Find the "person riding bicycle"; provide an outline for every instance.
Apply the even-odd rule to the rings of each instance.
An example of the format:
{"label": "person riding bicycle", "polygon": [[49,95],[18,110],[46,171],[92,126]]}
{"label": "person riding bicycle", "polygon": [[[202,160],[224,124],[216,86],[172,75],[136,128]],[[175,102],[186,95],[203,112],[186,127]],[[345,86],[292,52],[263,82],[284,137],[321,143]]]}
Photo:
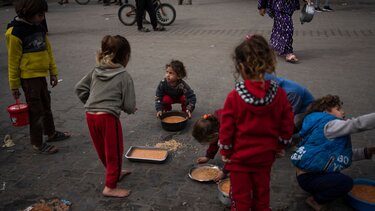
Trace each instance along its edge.
{"label": "person riding bicycle", "polygon": [[166,29],[162,26],[158,26],[156,17],[155,8],[153,2],[153,0],[136,0],[136,15],[138,31],[143,32],[150,32],[149,28],[143,27],[143,19],[146,9],[150,17],[151,24],[153,28],[154,31],[165,31]]}

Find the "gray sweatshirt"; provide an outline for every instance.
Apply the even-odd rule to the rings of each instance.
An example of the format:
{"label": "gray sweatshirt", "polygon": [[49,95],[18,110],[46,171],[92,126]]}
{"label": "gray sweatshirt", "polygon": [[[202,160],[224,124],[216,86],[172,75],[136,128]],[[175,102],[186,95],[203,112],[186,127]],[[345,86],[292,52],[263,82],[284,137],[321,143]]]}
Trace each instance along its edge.
{"label": "gray sweatshirt", "polygon": [[[371,113],[354,118],[348,119],[342,120],[344,119],[339,119],[333,120],[327,123],[324,128],[324,133],[327,138],[333,140],[338,137],[344,136],[363,131],[373,129],[375,128],[375,113]],[[369,155],[366,148],[357,148],[353,149],[353,153],[352,157],[353,161],[365,159],[371,159],[371,155]]]}
{"label": "gray sweatshirt", "polygon": [[123,66],[118,65],[116,68],[97,67],[91,71],[78,82],[75,87],[75,92],[79,98],[84,104],[86,111],[95,112],[106,112],[119,117],[121,113],[121,110],[129,114],[136,112],[136,100],[133,81],[130,75]]}

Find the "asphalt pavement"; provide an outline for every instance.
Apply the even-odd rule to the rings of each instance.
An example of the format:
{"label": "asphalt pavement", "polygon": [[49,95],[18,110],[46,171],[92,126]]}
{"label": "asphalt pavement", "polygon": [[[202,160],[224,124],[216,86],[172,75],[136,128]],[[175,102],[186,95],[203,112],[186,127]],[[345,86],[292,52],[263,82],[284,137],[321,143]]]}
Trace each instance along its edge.
{"label": "asphalt pavement", "polygon": [[[47,156],[33,153],[29,142],[28,127],[12,127],[6,107],[14,102],[8,87],[7,70],[7,54],[4,36],[0,41],[0,142],[9,133],[16,146],[0,149],[0,210],[22,210],[42,199],[66,199],[72,203],[71,210],[84,211],[127,210],[203,210],[207,211],[228,210],[218,199],[217,185],[213,183],[201,183],[191,180],[188,176],[189,169],[193,167],[195,159],[205,153],[206,147],[199,144],[191,136],[192,124],[202,115],[222,107],[227,93],[234,87],[235,79],[233,75],[234,67],[231,56],[235,46],[243,40],[246,34],[261,34],[269,38],[273,19],[260,16],[257,11],[257,0],[195,0],[192,5],[177,5],[177,1],[167,0],[177,11],[176,21],[163,32],[140,33],[135,26],[123,26],[117,18],[118,5],[104,7],[95,0],[86,5],[78,5],[73,1],[62,7],[55,1],[49,1],[49,11],[46,16],[49,29],[49,37],[62,82],[51,90],[53,113],[57,129],[71,132],[72,138],[55,144],[60,149],[59,153]],[[334,0],[331,5],[335,12],[317,13],[311,23],[300,24],[298,10],[293,16],[295,28],[294,49],[300,60],[298,64],[286,63],[283,58],[278,57],[277,74],[303,84],[317,97],[329,94],[339,95],[344,102],[344,108],[348,117],[374,112],[375,98],[374,89],[375,21],[375,3],[371,0]],[[118,185],[132,190],[131,195],[122,199],[106,198],[101,195],[104,185],[105,170],[100,162],[92,145],[86,124],[83,106],[74,94],[73,87],[95,65],[95,54],[100,45],[101,38],[107,34],[124,36],[131,42],[132,54],[128,69],[134,80],[136,92],[138,112],[134,115],[122,115],[121,120],[123,127],[125,152],[132,146],[154,146],[172,139],[179,143],[178,149],[170,151],[167,161],[161,164],[123,161],[123,166],[133,172]],[[179,59],[186,65],[188,76],[187,81],[196,93],[198,101],[192,118],[184,130],[177,132],[168,132],[162,129],[160,122],[155,116],[154,99],[156,87],[164,75],[164,66],[172,59]],[[286,157],[277,160],[272,171],[271,186],[271,207],[275,210],[312,210],[303,202],[308,195],[298,187],[293,168],[288,158],[290,150]],[[367,178],[375,180],[375,159],[356,162],[344,172],[354,178]],[[352,135],[353,147],[375,145],[375,130]],[[6,25],[15,15],[13,7],[0,7],[0,27],[5,34]],[[344,198],[327,205],[328,210],[352,210]],[[219,155],[209,163],[222,166]]]}

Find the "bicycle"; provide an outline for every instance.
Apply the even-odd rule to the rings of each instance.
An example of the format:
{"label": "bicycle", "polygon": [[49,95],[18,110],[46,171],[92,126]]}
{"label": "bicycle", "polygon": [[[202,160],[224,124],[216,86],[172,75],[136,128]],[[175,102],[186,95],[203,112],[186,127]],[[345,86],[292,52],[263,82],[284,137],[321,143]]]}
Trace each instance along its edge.
{"label": "bicycle", "polygon": [[[176,12],[174,7],[170,4],[166,3],[161,3],[161,1],[159,0],[153,0],[154,7],[156,13],[157,21],[160,25],[165,26],[171,25],[175,20],[176,16]],[[118,13],[118,17],[121,22],[122,23],[127,26],[133,25],[136,21],[136,7],[132,4],[126,2],[126,3],[119,8]]]}

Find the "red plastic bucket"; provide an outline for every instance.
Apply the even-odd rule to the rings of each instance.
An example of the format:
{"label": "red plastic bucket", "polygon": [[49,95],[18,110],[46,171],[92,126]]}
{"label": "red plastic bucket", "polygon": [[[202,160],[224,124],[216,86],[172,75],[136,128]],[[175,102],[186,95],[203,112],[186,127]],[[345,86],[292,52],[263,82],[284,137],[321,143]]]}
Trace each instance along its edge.
{"label": "red plastic bucket", "polygon": [[11,104],[13,105],[8,106],[7,110],[9,113],[11,121],[13,126],[19,127],[20,126],[25,126],[29,124],[28,107],[28,105],[24,103],[19,103],[17,99],[16,101],[16,104]]}

